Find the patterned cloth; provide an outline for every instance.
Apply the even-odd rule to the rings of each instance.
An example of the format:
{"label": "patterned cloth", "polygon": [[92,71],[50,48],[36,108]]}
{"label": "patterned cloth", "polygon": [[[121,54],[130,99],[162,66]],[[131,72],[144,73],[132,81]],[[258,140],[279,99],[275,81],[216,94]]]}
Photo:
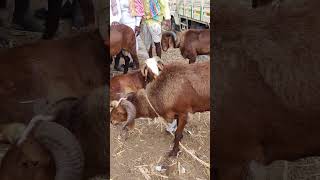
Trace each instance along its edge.
{"label": "patterned cloth", "polygon": [[149,3],[150,9],[150,13],[152,18],[157,19],[160,17],[158,16],[160,12],[160,6],[158,0],[150,0]]}
{"label": "patterned cloth", "polygon": [[117,1],[115,0],[111,0],[112,13],[114,17],[115,16],[118,14],[117,4]]}
{"label": "patterned cloth", "polygon": [[[169,0],[144,0],[144,5],[145,15],[144,17],[147,24],[160,23],[162,22],[163,18],[163,16],[166,20],[170,20],[171,17],[170,12],[168,1]],[[157,8],[161,7],[160,8],[160,9]]]}
{"label": "patterned cloth", "polygon": [[142,0],[129,0],[130,10],[131,17],[132,16],[140,16],[140,17],[144,16],[144,7],[142,2],[140,1]]}

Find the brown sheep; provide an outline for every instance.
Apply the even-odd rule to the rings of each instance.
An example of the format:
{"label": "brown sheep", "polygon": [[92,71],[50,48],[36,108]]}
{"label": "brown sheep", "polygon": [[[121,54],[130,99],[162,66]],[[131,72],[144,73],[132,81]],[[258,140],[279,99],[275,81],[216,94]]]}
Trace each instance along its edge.
{"label": "brown sheep", "polygon": [[118,69],[119,62],[120,58],[120,54],[121,56],[123,52],[124,53],[125,59],[125,64],[124,73],[128,72],[130,57],[129,59],[128,54],[129,52],[133,60],[133,65],[135,66],[132,68],[136,70],[139,69],[139,64],[136,47],[136,39],[135,34],[132,29],[128,26],[123,24],[118,24],[114,25],[111,25],[110,30],[110,35],[105,41],[105,45],[110,48],[110,54],[112,58],[111,57],[111,61],[114,56],[116,56],[115,63],[115,68]]}
{"label": "brown sheep", "polygon": [[101,37],[99,31],[92,31],[85,33],[81,33],[73,37],[57,40],[52,40],[42,41],[13,48],[0,50],[0,58],[2,63],[0,67],[0,97],[2,101],[0,105],[1,118],[1,122],[9,122],[18,120],[24,123],[31,119],[35,115],[34,111],[34,107],[38,105],[38,100],[48,101],[49,103],[61,98],[68,96],[80,97],[86,95],[95,88],[101,86],[109,81],[108,75],[109,71],[107,60],[109,56],[108,55]]}
{"label": "brown sheep", "polygon": [[195,62],[198,55],[209,55],[210,53],[210,30],[208,29],[191,29],[181,32],[170,31],[162,33],[161,44],[162,48],[165,52],[172,46],[175,48],[180,48],[181,55],[185,58],[189,59],[189,64]]}
{"label": "brown sheep", "polygon": [[213,180],[245,180],[250,172],[252,162],[267,166],[278,160],[295,161],[320,155],[320,144],[314,141],[320,137],[320,70],[320,22],[319,11],[320,1],[314,0],[304,0],[302,1],[288,1],[277,13],[270,15],[270,11],[251,11],[240,1],[216,1],[215,36],[214,42],[221,42],[215,44],[214,55],[217,60],[212,62],[213,81],[214,121],[213,152],[214,175]]}
{"label": "brown sheep", "polygon": [[126,98],[120,100],[119,104],[111,112],[111,124],[117,124],[124,121],[127,121],[124,127],[125,130],[127,126],[132,127],[134,123],[134,119],[142,117],[154,118],[160,116],[169,121],[175,119],[177,119],[178,126],[175,135],[173,150],[169,154],[169,156],[176,156],[179,150],[179,143],[183,136],[182,133],[188,119],[188,113],[202,112],[210,110],[210,61],[201,62],[192,64],[184,64],[180,63],[167,65],[155,81],[147,85],[146,89],[141,89],[134,93],[127,94]]}
{"label": "brown sheep", "polygon": [[158,68],[160,72],[162,70],[164,66],[162,62],[158,59],[156,63],[156,58],[157,56],[154,57],[146,60],[147,63],[142,66],[141,70],[134,71],[130,73],[121,75],[114,76],[110,81],[110,101],[118,100],[123,96],[128,93],[133,92],[135,92],[140,89],[145,88],[148,83],[155,79],[156,79],[159,74],[159,72],[154,72],[153,73],[152,68],[148,67],[148,64],[152,64],[151,60],[152,61],[157,64],[157,68]]}

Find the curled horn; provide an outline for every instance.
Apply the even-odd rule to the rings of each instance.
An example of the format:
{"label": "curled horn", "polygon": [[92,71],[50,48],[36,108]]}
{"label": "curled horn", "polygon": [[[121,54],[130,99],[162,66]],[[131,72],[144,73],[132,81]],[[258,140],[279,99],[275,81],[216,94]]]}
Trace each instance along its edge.
{"label": "curled horn", "polygon": [[164,67],[164,63],[160,60],[158,60],[157,63],[157,67],[158,67],[160,71],[162,71]]}
{"label": "curled horn", "polygon": [[129,101],[127,99],[123,99],[121,103],[122,107],[123,106],[127,113],[127,121],[123,128],[125,129],[128,125],[132,123],[136,117],[136,109],[134,105]]}
{"label": "curled horn", "polygon": [[113,108],[117,106],[119,102],[115,100],[114,100],[110,102],[110,107]]}
{"label": "curled horn", "polygon": [[32,133],[35,139],[47,149],[51,152],[52,155],[55,162],[56,172],[55,180],[77,180],[82,179],[82,176],[84,164],[84,158],[82,150],[80,144],[70,131],[62,126],[54,122],[48,121],[38,121],[37,125],[32,127]]}
{"label": "curled horn", "polygon": [[144,64],[141,69],[141,74],[142,72],[143,78],[144,76],[146,80],[147,78],[148,73],[147,64]]}

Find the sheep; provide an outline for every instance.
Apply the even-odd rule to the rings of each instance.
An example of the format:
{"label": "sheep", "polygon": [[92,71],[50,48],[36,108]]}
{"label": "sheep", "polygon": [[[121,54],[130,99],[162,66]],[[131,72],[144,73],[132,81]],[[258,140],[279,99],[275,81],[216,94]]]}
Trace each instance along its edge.
{"label": "sheep", "polygon": [[188,58],[189,60],[189,64],[194,63],[196,60],[197,55],[209,55],[210,53],[210,30],[208,29],[191,29],[181,32],[169,31],[162,33],[161,44],[161,46],[164,52],[166,52],[172,44],[174,48],[180,48],[181,54],[184,58]]}
{"label": "sheep", "polygon": [[[106,95],[105,90],[108,86],[104,86],[96,89],[87,96],[78,99],[72,98],[65,98],[51,105],[45,113],[35,116],[22,131],[14,130],[16,134],[12,133],[4,133],[1,130],[2,135],[12,136],[5,139],[13,139],[18,137],[16,141],[11,141],[11,146],[4,156],[0,168],[0,179],[4,179],[9,178],[13,180],[22,180],[26,179],[33,180],[84,180],[97,175],[106,175],[110,164],[106,163],[108,151],[106,143],[107,139],[105,114],[107,114],[105,106],[106,102]],[[13,123],[10,128],[15,127]]]}
{"label": "sheep", "polygon": [[129,63],[130,59],[128,55],[129,52],[133,60],[133,69],[135,70],[139,69],[139,62],[137,54],[136,45],[136,39],[135,34],[132,29],[128,26],[123,24],[117,24],[115,25],[111,25],[110,31],[110,35],[105,41],[105,45],[110,48],[111,61],[114,56],[116,56],[115,61],[115,69],[118,69],[119,61],[122,54],[125,56],[125,63],[124,73],[125,75],[128,71]]}
{"label": "sheep", "polygon": [[180,63],[167,65],[156,79],[151,83],[147,85],[146,89],[141,89],[136,92],[128,93],[125,97],[121,99],[116,107],[111,110],[111,123],[115,125],[119,124],[120,122],[127,121],[123,128],[124,130],[128,130],[128,128],[132,128],[134,124],[134,119],[142,117],[154,118],[160,116],[169,121],[177,118],[177,129],[175,133],[174,146],[172,150],[170,151],[169,156],[176,156],[179,150],[179,143],[183,136],[182,133],[188,119],[188,113],[202,112],[210,110],[210,61],[206,61],[192,64],[186,64]]}
{"label": "sheep", "polygon": [[85,95],[94,89],[104,84],[109,83],[110,79],[108,78],[109,70],[107,60],[108,56],[102,39],[100,35],[99,31],[92,31],[85,33],[81,33],[73,37],[57,40],[52,40],[42,41],[13,48],[5,49],[1,49],[0,54],[0,58],[2,62],[0,69],[0,97],[2,102],[0,105],[1,119],[1,123],[11,122],[18,119],[20,123],[24,123],[33,117],[35,113],[33,108],[37,105],[39,99],[50,102],[63,97],[68,96],[80,97]]}
{"label": "sheep", "polygon": [[128,93],[131,92],[135,92],[140,89],[145,88],[148,83],[157,78],[157,77],[160,73],[164,66],[157,56],[154,57],[146,60],[144,66],[142,66],[141,70],[134,71],[130,73],[121,75],[114,76],[110,81],[110,101],[119,100],[123,95]]}
{"label": "sheep", "polygon": [[[212,63],[213,81],[213,98],[215,110],[213,114],[215,121],[213,129],[214,134],[213,139],[215,149],[213,154],[215,167],[213,178],[217,180],[244,180],[253,162],[262,165],[268,165],[278,160],[294,161],[303,158],[320,155],[320,145],[313,140],[320,137],[320,95],[319,70],[320,66],[319,55],[319,22],[318,9],[320,2],[315,0],[288,3],[288,7],[282,7],[279,12],[281,18],[277,15],[270,16],[267,11],[250,11],[240,2],[216,1],[216,30],[214,42],[221,42],[215,44],[214,58],[218,60]],[[313,21],[308,21],[312,17]]]}

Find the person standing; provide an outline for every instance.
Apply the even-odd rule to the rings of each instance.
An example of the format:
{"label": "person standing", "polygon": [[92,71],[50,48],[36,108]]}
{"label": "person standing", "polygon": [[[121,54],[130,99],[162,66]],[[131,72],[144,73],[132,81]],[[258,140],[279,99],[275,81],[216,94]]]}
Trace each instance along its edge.
{"label": "person standing", "polygon": [[119,0],[110,0],[110,25],[112,25],[120,22],[121,15],[120,4]]}
{"label": "person standing", "polygon": [[156,55],[161,58],[161,47],[160,43],[161,39],[161,24],[164,18],[164,20],[168,27],[171,23],[171,19],[169,5],[168,0],[144,0],[144,6],[145,14],[144,19],[142,25],[141,35],[148,52],[150,58],[152,58],[153,57],[152,52],[152,44],[154,43],[156,50]]}

